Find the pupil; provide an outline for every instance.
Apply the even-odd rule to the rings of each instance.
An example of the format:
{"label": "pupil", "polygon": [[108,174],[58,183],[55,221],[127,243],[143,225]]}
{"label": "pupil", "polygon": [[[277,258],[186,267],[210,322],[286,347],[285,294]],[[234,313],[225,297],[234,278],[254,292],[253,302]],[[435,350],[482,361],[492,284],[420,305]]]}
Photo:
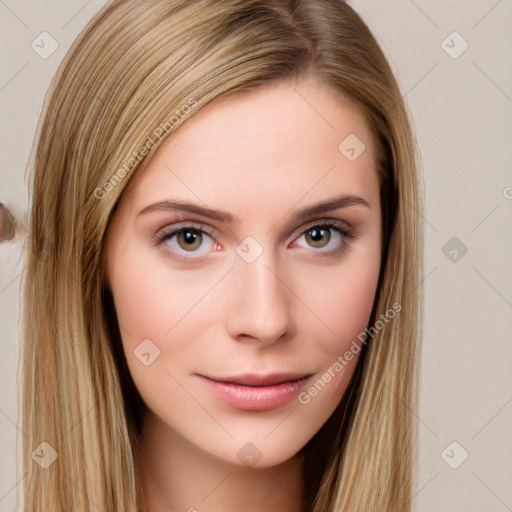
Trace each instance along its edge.
{"label": "pupil", "polygon": [[191,232],[192,231],[189,231],[185,232],[185,238],[188,243],[193,243],[193,242],[197,236],[196,234]]}
{"label": "pupil", "polygon": [[322,238],[322,230],[314,229],[312,232],[312,236],[313,240],[318,241]]}

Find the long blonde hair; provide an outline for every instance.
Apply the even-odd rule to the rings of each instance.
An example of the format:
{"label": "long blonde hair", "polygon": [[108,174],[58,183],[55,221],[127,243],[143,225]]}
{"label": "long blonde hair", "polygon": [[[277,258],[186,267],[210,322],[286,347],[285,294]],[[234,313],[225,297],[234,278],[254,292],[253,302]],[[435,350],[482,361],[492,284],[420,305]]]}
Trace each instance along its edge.
{"label": "long blonde hair", "polygon": [[370,31],[353,9],[341,0],[113,0],[96,15],[73,43],[52,81],[38,130],[33,158],[25,277],[23,283],[23,332],[20,354],[22,381],[20,407],[22,437],[19,474],[25,511],[60,512],[82,511],[133,512],[145,509],[138,465],[138,439],[144,406],[127,369],[111,295],[104,285],[104,242],[112,215],[134,178],[143,171],[160,144],[182,124],[208,105],[277,80],[290,81],[310,73],[357,105],[372,131],[378,148],[384,240],[381,275],[370,324],[398,303],[401,312],[364,344],[353,378],[336,412],[306,447],[306,510],[313,512],[406,512],[411,506],[417,438],[414,410],[417,406],[419,337],[421,331],[422,209],[417,154],[405,105],[388,63]]}

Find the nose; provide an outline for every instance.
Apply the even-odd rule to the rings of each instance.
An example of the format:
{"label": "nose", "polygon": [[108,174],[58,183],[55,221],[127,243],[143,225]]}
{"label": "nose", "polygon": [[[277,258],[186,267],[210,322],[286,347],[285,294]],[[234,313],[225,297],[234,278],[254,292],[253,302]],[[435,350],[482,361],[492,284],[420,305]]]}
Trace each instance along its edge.
{"label": "nose", "polygon": [[231,272],[228,296],[227,319],[227,330],[233,339],[242,342],[269,345],[289,335],[293,327],[290,301],[293,296],[272,257],[267,257],[265,252],[250,264],[238,257]]}

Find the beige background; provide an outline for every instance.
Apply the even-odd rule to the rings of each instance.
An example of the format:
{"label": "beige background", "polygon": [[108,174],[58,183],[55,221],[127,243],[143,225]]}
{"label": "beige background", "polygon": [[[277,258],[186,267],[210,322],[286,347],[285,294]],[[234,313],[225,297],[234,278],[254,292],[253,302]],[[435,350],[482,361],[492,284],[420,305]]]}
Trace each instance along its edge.
{"label": "beige background", "polygon": [[[512,228],[512,39],[512,0],[380,0],[354,0],[350,3],[360,12],[378,38],[392,64],[413,117],[423,158],[426,200],[425,333],[423,349],[421,405],[416,412],[420,420],[420,453],[414,509],[418,512],[503,512],[512,510]],[[45,0],[0,0],[0,44],[2,48],[0,72],[0,200],[22,219],[26,214],[27,198],[25,169],[38,115],[49,80],[72,40],[95,12],[105,3],[100,0]],[[16,433],[16,384],[19,318],[19,289],[23,238],[15,242],[0,244],[0,319],[1,327],[0,390],[0,512],[16,511],[15,437]],[[59,43],[56,51],[44,60],[30,45],[46,31]]]}

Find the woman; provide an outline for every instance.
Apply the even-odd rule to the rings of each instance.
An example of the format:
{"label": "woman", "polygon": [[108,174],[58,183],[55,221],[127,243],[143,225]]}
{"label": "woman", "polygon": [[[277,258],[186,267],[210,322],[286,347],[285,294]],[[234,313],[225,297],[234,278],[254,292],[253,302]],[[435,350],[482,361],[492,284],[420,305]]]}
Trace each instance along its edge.
{"label": "woman", "polygon": [[386,60],[366,25],[348,5],[338,0],[166,0],[109,2],[77,38],[52,82],[35,152],[27,262],[22,358],[23,498],[25,510],[65,511],[262,510],[333,512],[410,510],[412,494],[420,321],[421,209],[414,143],[403,100]]}

